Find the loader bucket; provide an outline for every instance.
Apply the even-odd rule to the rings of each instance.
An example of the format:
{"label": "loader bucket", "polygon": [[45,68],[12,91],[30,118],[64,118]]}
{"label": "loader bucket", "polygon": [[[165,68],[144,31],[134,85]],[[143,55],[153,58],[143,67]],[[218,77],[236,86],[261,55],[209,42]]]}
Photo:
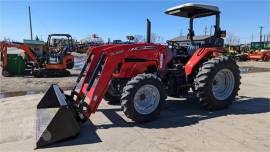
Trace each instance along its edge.
{"label": "loader bucket", "polygon": [[36,148],[38,148],[72,137],[74,137],[79,134],[80,130],[80,128],[79,124],[76,119],[76,111],[75,111],[71,102],[66,99],[65,95],[57,85],[51,85],[50,87],[41,100],[37,106],[37,110],[36,131]]}

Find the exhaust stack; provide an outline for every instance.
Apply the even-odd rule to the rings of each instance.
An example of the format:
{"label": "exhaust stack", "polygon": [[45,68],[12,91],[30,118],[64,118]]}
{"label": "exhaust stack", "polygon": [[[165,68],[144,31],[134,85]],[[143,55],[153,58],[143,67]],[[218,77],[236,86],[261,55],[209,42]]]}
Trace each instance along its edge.
{"label": "exhaust stack", "polygon": [[147,43],[151,43],[151,23],[149,19],[147,19]]}

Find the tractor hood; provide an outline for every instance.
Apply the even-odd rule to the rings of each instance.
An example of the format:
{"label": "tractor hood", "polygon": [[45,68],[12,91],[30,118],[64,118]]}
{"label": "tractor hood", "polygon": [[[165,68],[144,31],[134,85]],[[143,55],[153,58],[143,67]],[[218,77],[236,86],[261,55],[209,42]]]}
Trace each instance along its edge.
{"label": "tractor hood", "polygon": [[122,50],[125,51],[130,51],[145,50],[149,50],[158,49],[162,47],[164,47],[164,48],[166,47],[160,44],[148,43],[137,43],[135,44],[111,44],[105,45],[94,47],[89,50],[89,53],[95,51],[101,52],[99,51],[106,52],[114,52]]}

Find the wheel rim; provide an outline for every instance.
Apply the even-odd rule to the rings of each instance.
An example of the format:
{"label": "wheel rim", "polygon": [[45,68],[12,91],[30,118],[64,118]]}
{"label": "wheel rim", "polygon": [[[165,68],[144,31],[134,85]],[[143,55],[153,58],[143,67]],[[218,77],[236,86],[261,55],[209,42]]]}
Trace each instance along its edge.
{"label": "wheel rim", "polygon": [[145,114],[144,115],[152,113],[158,107],[160,100],[160,95],[158,90],[155,86],[151,85],[144,85],[140,87],[140,88],[136,93],[134,97],[134,106],[136,111],[141,114]]}
{"label": "wheel rim", "polygon": [[216,74],[212,83],[212,92],[215,98],[219,100],[225,100],[230,96],[233,91],[235,83],[235,79],[232,71],[228,69],[223,69],[219,71]]}

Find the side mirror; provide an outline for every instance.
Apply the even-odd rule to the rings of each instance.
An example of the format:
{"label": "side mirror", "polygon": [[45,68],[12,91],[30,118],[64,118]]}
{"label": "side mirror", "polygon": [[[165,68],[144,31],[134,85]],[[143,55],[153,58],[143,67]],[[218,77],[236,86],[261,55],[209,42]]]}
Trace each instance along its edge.
{"label": "side mirror", "polygon": [[127,36],[126,38],[130,41],[135,39],[135,37],[133,36]]}

